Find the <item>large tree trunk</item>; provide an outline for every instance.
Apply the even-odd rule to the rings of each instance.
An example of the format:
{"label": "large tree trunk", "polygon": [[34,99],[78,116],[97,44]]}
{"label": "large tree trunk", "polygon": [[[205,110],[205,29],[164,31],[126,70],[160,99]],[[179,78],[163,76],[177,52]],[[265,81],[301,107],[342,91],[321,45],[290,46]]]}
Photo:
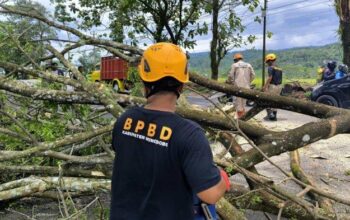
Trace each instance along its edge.
{"label": "large tree trunk", "polygon": [[212,7],[212,37],[210,53],[211,67],[211,79],[216,80],[218,79],[219,71],[219,65],[217,53],[218,41],[218,25],[219,5],[219,1],[217,0],[213,0]]}
{"label": "large tree trunk", "polygon": [[341,32],[342,36],[341,36],[343,48],[343,61],[346,65],[350,66],[350,21],[344,22],[341,21],[340,24]]}
{"label": "large tree trunk", "polygon": [[340,20],[340,26],[339,26],[341,37],[343,48],[343,61],[346,65],[350,66],[350,0],[336,0],[337,13],[338,13]]}

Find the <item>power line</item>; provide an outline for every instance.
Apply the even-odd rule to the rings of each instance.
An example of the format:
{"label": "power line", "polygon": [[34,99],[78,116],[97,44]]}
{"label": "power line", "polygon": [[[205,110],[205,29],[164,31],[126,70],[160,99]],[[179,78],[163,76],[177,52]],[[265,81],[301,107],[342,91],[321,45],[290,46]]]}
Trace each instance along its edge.
{"label": "power line", "polygon": [[[329,14],[334,13],[333,11],[326,9],[327,10],[317,11],[317,14],[310,14],[312,13],[301,15],[293,13],[295,12],[287,13],[282,17],[285,19],[300,18],[311,18],[309,19],[316,18]],[[247,27],[255,23],[255,20],[252,20],[243,25]],[[313,16],[315,17],[310,17],[310,15]],[[269,17],[270,15],[268,14],[267,16]],[[289,16],[287,15],[291,15],[293,16]],[[320,14],[321,13],[323,14]]]}
{"label": "power line", "polygon": [[[292,11],[288,12],[290,13],[284,13],[284,17],[282,18],[292,18],[297,17],[304,18],[299,15],[301,14],[296,14]],[[333,13],[333,11],[328,9],[323,9],[322,11],[318,11],[318,12]],[[255,21],[255,17],[252,21],[248,22],[245,26],[247,26],[253,24]],[[270,15],[274,15],[282,13],[283,12],[278,12],[271,14],[267,13],[267,17],[272,16]],[[212,24],[212,21],[206,24],[210,25]],[[307,5],[309,6],[305,6],[305,7],[309,7],[312,5]],[[294,16],[287,16],[289,15],[296,15]],[[317,14],[315,15],[319,16],[321,15]],[[245,18],[241,18],[242,20]],[[288,11],[290,10],[285,10]],[[321,1],[320,3],[322,3]]]}
{"label": "power line", "polygon": [[[334,35],[335,36],[337,35],[336,31],[338,30],[336,29],[335,29],[328,31],[329,32],[331,32],[326,36],[329,37],[330,37]],[[273,36],[270,38],[267,39],[270,40],[281,40],[286,38],[279,36]],[[312,32],[312,34],[328,33],[327,32],[327,31],[323,30],[323,31]],[[256,39],[261,39],[264,37],[256,37]]]}
{"label": "power line", "polygon": [[[288,6],[292,6],[304,2],[313,3],[309,5],[304,5],[301,7],[297,7],[293,9],[304,8],[310,7],[321,4],[328,2],[330,1],[328,0],[325,1],[320,2],[314,3],[316,2],[301,1],[288,4],[280,6],[281,7],[273,8],[269,9],[267,14],[269,15],[281,13],[289,10],[285,10],[281,11],[277,10],[279,12],[272,13],[272,14],[268,12],[273,12],[277,9],[284,8]],[[245,18],[258,15],[262,13],[263,12],[259,11],[250,15],[245,16],[241,19]]]}
{"label": "power line", "polygon": [[303,0],[301,1],[295,2],[288,4],[283,5],[278,7],[272,8],[270,9],[273,10],[283,8],[293,5],[301,3],[309,2],[311,1]]}
{"label": "power line", "polygon": [[[316,5],[322,4],[330,1],[328,0],[320,2],[310,5],[309,5],[298,7],[292,8],[295,9],[306,8],[315,6]],[[274,13],[270,13],[269,15],[273,15],[282,13],[287,11],[289,10],[281,10],[283,11],[279,11]]]}

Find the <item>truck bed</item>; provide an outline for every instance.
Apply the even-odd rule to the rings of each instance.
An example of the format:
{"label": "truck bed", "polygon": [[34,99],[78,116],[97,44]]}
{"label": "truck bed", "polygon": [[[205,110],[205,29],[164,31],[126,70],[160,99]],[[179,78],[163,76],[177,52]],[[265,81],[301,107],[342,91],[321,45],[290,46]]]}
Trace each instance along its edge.
{"label": "truck bed", "polygon": [[117,78],[118,79],[126,79],[127,77],[128,65],[127,61],[124,60],[120,58],[112,56],[108,56],[110,57],[102,57],[101,60],[101,80],[112,80]]}

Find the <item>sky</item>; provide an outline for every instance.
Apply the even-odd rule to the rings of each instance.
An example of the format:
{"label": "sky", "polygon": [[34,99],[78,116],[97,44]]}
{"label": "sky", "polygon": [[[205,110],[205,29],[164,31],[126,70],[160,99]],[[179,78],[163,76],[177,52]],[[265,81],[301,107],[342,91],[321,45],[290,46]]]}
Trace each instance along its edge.
{"label": "sky", "polygon": [[[338,42],[339,38],[337,32],[339,21],[331,0],[268,0],[267,21],[267,30],[273,33],[272,38],[268,39],[266,45],[268,50],[284,49],[288,48],[308,46],[318,46]],[[248,10],[240,8],[241,9],[237,9],[237,13],[243,21],[243,24],[247,24],[246,31],[242,34],[245,36],[254,35],[258,38],[254,43],[243,47],[240,49],[249,49],[253,48],[258,49],[262,48],[263,25],[255,22],[253,22],[254,17],[261,14],[260,8],[252,13],[246,11]],[[196,52],[208,51],[210,42],[211,34],[200,38],[197,42],[197,47],[193,50]]]}
{"label": "sky", "polygon": [[[339,41],[337,30],[339,21],[332,3],[334,0],[268,0],[267,21],[267,30],[273,33],[273,37],[267,40],[267,49],[272,50],[308,46],[321,46]],[[261,15],[260,8],[252,13],[245,8],[239,7],[236,11],[243,21],[243,24],[247,25],[246,29],[243,33],[243,36],[255,35],[258,39],[252,44],[247,45],[240,48],[234,48],[234,50],[255,49],[262,49],[262,33],[263,29],[262,25],[253,21],[255,16]],[[210,42],[211,38],[211,34],[207,34],[209,35],[197,37],[197,44],[193,50],[189,50],[189,52],[200,52],[209,51]],[[52,11],[53,7],[49,0],[36,0]],[[205,16],[201,19],[210,22],[210,16]],[[262,4],[264,0],[260,0]]]}

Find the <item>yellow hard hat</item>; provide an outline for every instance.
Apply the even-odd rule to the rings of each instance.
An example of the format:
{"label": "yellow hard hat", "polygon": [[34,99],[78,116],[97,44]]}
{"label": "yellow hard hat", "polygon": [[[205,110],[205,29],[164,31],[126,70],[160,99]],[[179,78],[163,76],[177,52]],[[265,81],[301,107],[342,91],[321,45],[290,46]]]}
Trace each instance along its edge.
{"label": "yellow hard hat", "polygon": [[159,80],[165,77],[172,77],[181,82],[185,83],[189,81],[189,76],[187,66],[187,57],[180,47],[171,43],[161,42],[163,43],[157,43],[149,47],[144,51],[142,59],[138,67],[140,76],[143,81],[148,82],[154,82]]}
{"label": "yellow hard hat", "polygon": [[237,53],[235,54],[234,54],[233,58],[234,60],[243,59],[243,55],[241,53]]}
{"label": "yellow hard hat", "polygon": [[275,54],[271,53],[267,55],[266,54],[265,61],[266,62],[273,61],[277,59],[277,56]]}

